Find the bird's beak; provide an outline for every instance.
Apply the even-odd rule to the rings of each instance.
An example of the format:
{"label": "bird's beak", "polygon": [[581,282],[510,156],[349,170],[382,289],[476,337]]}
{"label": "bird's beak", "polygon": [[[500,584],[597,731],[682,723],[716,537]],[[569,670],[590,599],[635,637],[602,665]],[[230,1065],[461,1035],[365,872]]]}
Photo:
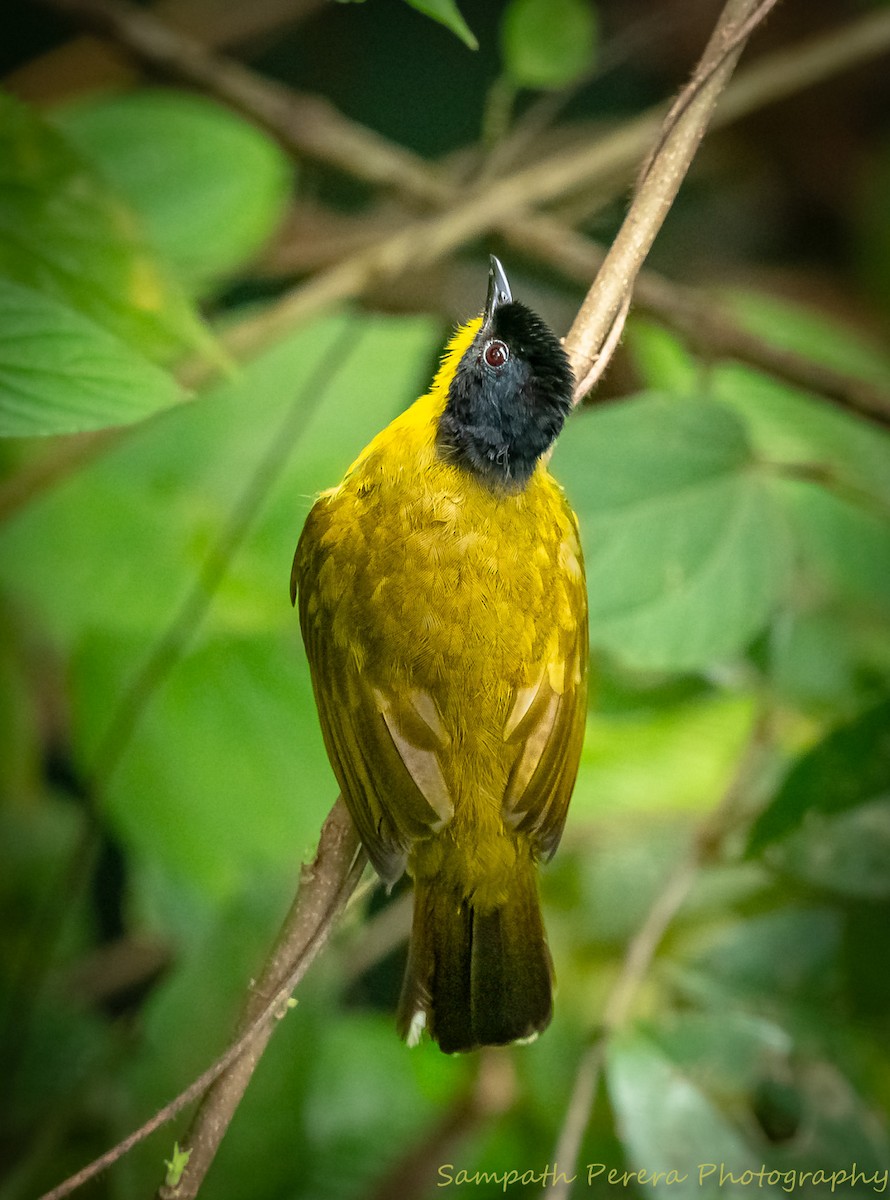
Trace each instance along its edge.
{"label": "bird's beak", "polygon": [[513,299],[510,286],[502,265],[497,256],[491,255],[488,294],[484,313],[483,324],[488,325],[491,321],[497,308],[502,305],[511,303]]}

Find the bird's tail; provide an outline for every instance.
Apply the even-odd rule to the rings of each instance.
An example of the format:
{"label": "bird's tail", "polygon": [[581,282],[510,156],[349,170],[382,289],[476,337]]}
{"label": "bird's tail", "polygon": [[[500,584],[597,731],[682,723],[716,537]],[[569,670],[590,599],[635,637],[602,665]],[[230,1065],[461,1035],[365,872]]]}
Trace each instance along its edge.
{"label": "bird's tail", "polygon": [[425,1027],[446,1054],[530,1038],[547,1026],[552,1016],[552,965],[540,911],[534,867],[530,858],[517,864],[505,901],[496,908],[479,908],[440,879],[418,880],[415,884],[413,926],[407,967],[399,1006],[398,1029],[412,1045]]}

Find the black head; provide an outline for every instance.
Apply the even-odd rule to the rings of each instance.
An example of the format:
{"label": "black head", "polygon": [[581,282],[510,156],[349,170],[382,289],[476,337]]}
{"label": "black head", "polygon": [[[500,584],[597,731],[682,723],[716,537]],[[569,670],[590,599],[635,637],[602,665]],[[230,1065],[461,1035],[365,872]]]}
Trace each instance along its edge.
{"label": "black head", "polygon": [[522,490],[539,460],[557,438],[572,405],[573,378],[568,359],[555,335],[538,315],[514,300],[500,262],[492,255],[488,299],[480,329],[460,361],[449,386],[447,399],[438,430],[437,443],[442,456],[466,469],[493,488],[512,491]]}

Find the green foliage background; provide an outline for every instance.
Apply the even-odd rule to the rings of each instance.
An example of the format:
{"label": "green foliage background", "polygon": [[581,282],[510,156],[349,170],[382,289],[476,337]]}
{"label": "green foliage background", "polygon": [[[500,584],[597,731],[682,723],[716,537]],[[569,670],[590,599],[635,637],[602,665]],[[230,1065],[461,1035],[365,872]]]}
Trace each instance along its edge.
{"label": "green foliage background", "polygon": [[[129,426],[90,461],[35,497],[0,526],[0,887],[4,1145],[11,1168],[0,1183],[0,1200],[35,1195],[128,1132],[199,1073],[224,1048],[247,980],[257,971],[336,791],[318,731],[305,661],[286,593],[291,554],[314,495],[334,482],[369,438],[426,386],[449,327],[441,311],[393,314],[356,305],[315,317],[237,367],[220,348],[217,331],[270,302],[253,264],[307,178],[265,135],[213,102],[171,89],[142,88],[41,112],[7,96],[0,103],[0,455],[9,481],[77,432]],[[703,867],[623,1029],[609,1044],[603,1091],[583,1142],[582,1163],[691,1173],[712,1161],[733,1170],[886,1170],[890,1160],[890,442],[880,427],[748,366],[696,360],[668,330],[635,318],[624,343],[630,395],[575,415],[552,463],[581,518],[589,578],[592,650],[599,680],[565,843],[541,882],[559,983],[555,1023],[535,1045],[507,1051],[513,1099],[496,1118],[478,1117],[442,1160],[471,1171],[541,1170],[552,1159],[579,1059],[598,1024],[627,946],[706,815],[732,783],[755,725],[766,728],[761,767],[717,856]],[[357,984],[349,964],[362,945],[367,893],[355,903],[262,1063],[206,1187],[208,1197],[363,1197],[460,1102],[479,1064],[399,1043],[390,1016],[400,967],[389,960]],[[486,126],[528,89],[572,84],[592,59],[601,20],[589,3],[515,0],[492,11],[410,0],[485,54],[495,105],[485,112],[470,84],[452,121]],[[890,391],[890,357],[874,336],[754,285],[729,293],[738,318],[757,335]],[[147,1194],[172,1152],[175,1129],[140,1146],[93,1191],[116,1199]],[[379,19],[410,42],[432,73],[470,56],[448,32],[403,9]],[[887,126],[881,128],[851,237],[864,239],[890,203]],[[890,269],[884,228],[861,275],[839,273],[885,323]],[[120,733],[134,679],[166,644],[173,652],[129,737]],[[545,287],[519,263],[513,290],[568,314],[579,297]],[[223,545],[226,560],[195,628],[165,644],[178,613],[203,595]],[[189,395],[174,372],[187,353],[216,379]],[[262,502],[236,545],[232,515],[259,478]],[[475,290],[464,315],[478,307],[485,283],[484,246],[468,252]],[[116,946],[138,983],[114,988],[109,950]],[[694,180],[680,202],[677,230],[702,201]],[[670,1193],[708,1197],[727,1192],[712,1179]],[[395,70],[392,44],[377,39],[377,68]],[[479,1199],[504,1193],[494,1182],[472,1186]],[[605,96],[619,109],[627,81]],[[368,3],[357,38],[378,16]],[[612,1194],[603,1179],[580,1192]]]}

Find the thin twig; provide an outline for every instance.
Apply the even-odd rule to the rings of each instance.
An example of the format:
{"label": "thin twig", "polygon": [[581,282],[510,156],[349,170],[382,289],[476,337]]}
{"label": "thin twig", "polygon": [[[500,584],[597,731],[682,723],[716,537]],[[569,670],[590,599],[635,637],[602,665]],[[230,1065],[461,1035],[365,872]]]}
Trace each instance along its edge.
{"label": "thin twig", "polygon": [[248,1049],[225,1069],[209,1088],[182,1144],[191,1154],[182,1178],[175,1188],[162,1186],[158,1193],[159,1200],[191,1200],[196,1196],[276,1025],[267,1019],[268,999],[296,987],[328,936],[331,927],[358,883],[367,860],[342,799],[337,800],[323,827],[318,855],[310,866],[303,869],[298,893],[258,982],[247,998],[238,1031],[251,1030],[252,1039]]}
{"label": "thin twig", "polygon": [[631,306],[632,293],[629,292],[625,297],[600,350],[595,356],[585,377],[576,384],[573,401],[576,406],[593,390],[605,372],[620,342]]}
{"label": "thin twig", "polygon": [[717,856],[726,838],[735,828],[759,780],[773,743],[773,714],[765,708],[756,716],[732,779],[716,807],[698,826],[687,854],[670,874],[628,947],[616,979],[609,992],[598,1029],[593,1041],[582,1057],[578,1068],[554,1155],[564,1176],[556,1181],[553,1193],[557,1200],[568,1200],[584,1134],[592,1115],[610,1037],[626,1023],[666,933],[689,895],[703,866]]}
{"label": "thin twig", "polygon": [[[768,372],[797,387],[815,393],[837,405],[883,425],[890,424],[890,391],[858,375],[850,374],[770,342],[745,327],[721,298],[706,290],[680,285],[645,267],[636,279],[633,297],[634,311],[651,316],[709,359],[729,358]],[[516,245],[550,261],[567,278],[584,285],[601,266],[606,254],[605,247],[545,216],[537,216],[514,226],[517,236]]]}
{"label": "thin twig", "polygon": [[181,1200],[194,1196],[253,1071],[279,1019],[288,1010],[288,999],[324,944],[332,926],[359,880],[366,861],[351,820],[339,798],[323,825],[314,862],[303,867],[296,897],[258,983],[251,986],[234,1043],[210,1068],[140,1128],[83,1169],[42,1196],[39,1200],[61,1200],[107,1169],[196,1098],[206,1092],[185,1144],[192,1153],[178,1189],[161,1189],[162,1200]]}
{"label": "thin twig", "polygon": [[778,0],[728,0],[692,78],[669,111],[657,140],[657,152],[647,159],[629,210],[564,342],[577,378],[584,379],[596,359],[626,298],[632,291],[637,275],[687,173],[693,157],[710,122],[718,98],[729,79],[757,16],[762,18]]}

